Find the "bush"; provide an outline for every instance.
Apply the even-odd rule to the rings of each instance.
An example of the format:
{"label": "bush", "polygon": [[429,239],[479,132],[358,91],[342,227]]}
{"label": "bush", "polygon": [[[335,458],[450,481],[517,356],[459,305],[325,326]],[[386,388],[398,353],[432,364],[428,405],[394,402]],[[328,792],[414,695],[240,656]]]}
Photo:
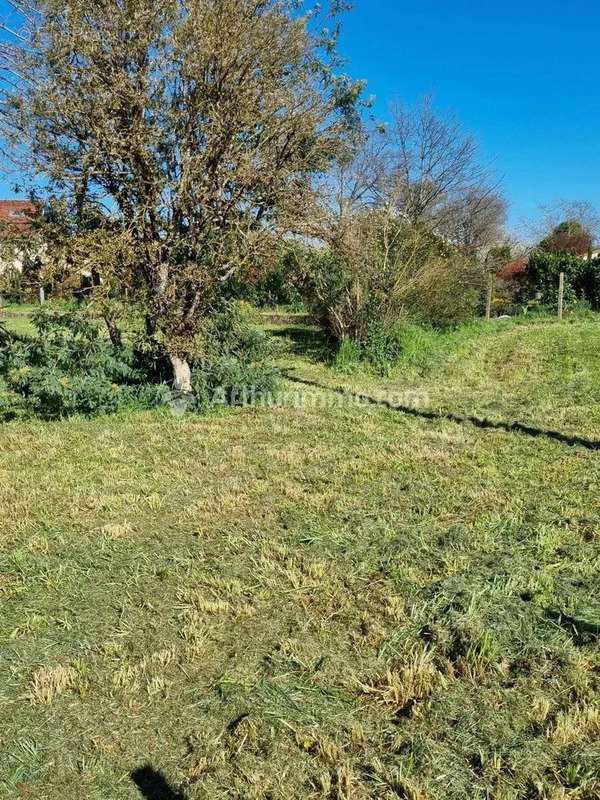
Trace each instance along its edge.
{"label": "bush", "polygon": [[357,369],[363,359],[363,355],[360,346],[355,340],[349,339],[343,339],[340,344],[335,354],[334,365],[335,369],[345,374],[353,374]]}
{"label": "bush", "polygon": [[238,300],[244,300],[259,308],[272,307],[286,307],[294,311],[304,311],[305,307],[303,297],[296,283],[297,266],[298,260],[303,258],[305,252],[301,246],[286,245],[278,255],[274,263],[268,264],[260,274],[256,275],[251,273],[237,272],[229,281],[225,289],[225,295]]}
{"label": "bush", "polygon": [[193,371],[193,385],[196,402],[199,409],[204,409],[217,405],[240,405],[261,400],[272,394],[277,386],[278,373],[270,362],[276,351],[276,343],[274,339],[252,324],[247,313],[240,304],[232,303],[206,323],[203,334],[198,343],[198,352]]}
{"label": "bush", "polygon": [[391,368],[400,358],[402,350],[397,328],[386,330],[382,327],[374,325],[368,330],[363,342],[352,339],[344,339],[340,344],[335,357],[334,365],[339,371],[351,374],[362,363],[371,368],[377,375],[384,376],[389,374]]}
{"label": "bush", "polygon": [[381,211],[365,214],[352,222],[340,237],[340,242],[326,250],[314,252],[307,257],[305,264],[305,292],[314,314],[330,334],[339,341],[348,337],[364,343],[373,328],[388,330],[404,317],[410,316],[428,324],[443,326],[460,323],[475,315],[480,304],[484,280],[483,271],[474,259],[464,256],[426,229],[409,225]]}
{"label": "bush", "polygon": [[558,254],[539,251],[532,253],[527,268],[527,296],[530,301],[535,298],[540,305],[556,308],[558,304],[558,294],[560,273],[565,273],[565,284],[564,303],[566,308],[576,306],[580,300],[592,302],[596,299],[596,279],[597,271],[594,264],[586,259],[575,255],[563,253]]}
{"label": "bush", "polygon": [[17,393],[11,389],[7,382],[0,376],[0,422],[16,419],[26,416],[27,410],[22,397]]}
{"label": "bush", "polygon": [[442,329],[462,324],[475,318],[481,306],[485,281],[483,269],[475,260],[466,257],[457,252],[451,252],[442,257],[432,258],[417,280],[406,290],[405,307],[409,317],[422,324]]}
{"label": "bush", "polygon": [[[398,223],[391,222],[384,213],[372,212],[352,221],[330,248],[308,252],[302,265],[302,284],[305,297],[313,316],[331,338],[339,343],[347,339],[355,341],[362,347],[375,329],[388,330],[406,313],[404,301],[407,287],[413,280],[413,264],[409,261],[421,261],[432,244],[431,240],[416,234]],[[394,241],[393,247],[386,243],[389,238]]]}
{"label": "bush", "polygon": [[102,335],[98,324],[90,318],[84,309],[68,309],[64,310],[40,309],[31,318],[37,333],[31,338],[23,338],[9,334],[4,328],[0,333],[0,413],[4,419],[27,415],[33,415],[48,419],[56,419],[76,414],[91,415],[111,413],[130,405],[150,407],[165,403],[170,396],[166,386],[149,382],[148,374],[136,364],[136,354],[129,348],[116,348]]}
{"label": "bush", "polygon": [[[172,399],[167,385],[160,382],[160,366],[154,362],[152,353],[112,344],[83,307],[60,310],[45,308],[36,312],[32,318],[36,333],[32,338],[13,335],[0,326],[0,420],[34,415],[46,419],[56,419],[77,414],[89,416],[114,412],[125,407],[150,408],[167,403]],[[204,332],[197,344],[197,351],[193,366],[193,384],[197,408],[205,409],[217,404],[238,405],[262,398],[276,390],[277,372],[269,362],[275,351],[274,340],[252,324],[241,304],[232,304],[205,321]]]}
{"label": "bush", "polygon": [[[473,318],[480,308],[484,282],[484,272],[474,258],[464,256],[427,229],[409,225],[385,211],[378,210],[361,214],[347,224],[330,248],[310,253],[305,257],[303,271],[305,295],[313,314],[330,337],[344,348],[338,355],[337,364],[349,364],[354,357],[368,362],[380,372],[386,372],[399,357],[402,349],[396,334],[397,324],[408,319],[438,327],[452,326]],[[348,340],[354,342],[354,352],[350,352]]]}
{"label": "bush", "polygon": [[408,367],[423,371],[429,367],[439,347],[439,342],[443,334],[430,327],[426,327],[410,322],[406,322],[398,326],[395,332],[396,338],[401,355],[401,362]]}
{"label": "bush", "polygon": [[580,287],[585,298],[594,311],[600,311],[600,258],[596,258],[590,262],[586,262],[580,281]]}

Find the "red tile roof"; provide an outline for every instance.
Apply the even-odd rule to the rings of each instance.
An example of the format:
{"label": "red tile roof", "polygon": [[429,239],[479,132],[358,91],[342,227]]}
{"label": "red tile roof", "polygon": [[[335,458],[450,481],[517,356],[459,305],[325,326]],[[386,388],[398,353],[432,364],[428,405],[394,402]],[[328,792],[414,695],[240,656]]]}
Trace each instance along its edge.
{"label": "red tile roof", "polygon": [[28,230],[31,226],[32,219],[37,215],[38,209],[35,204],[29,201],[13,200],[0,200],[0,225],[3,223],[20,232]]}

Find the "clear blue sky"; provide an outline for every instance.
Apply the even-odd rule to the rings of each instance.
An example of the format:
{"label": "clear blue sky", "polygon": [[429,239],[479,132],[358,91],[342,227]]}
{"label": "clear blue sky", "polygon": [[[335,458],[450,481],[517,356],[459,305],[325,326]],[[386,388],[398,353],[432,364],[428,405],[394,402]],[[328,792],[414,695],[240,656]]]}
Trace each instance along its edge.
{"label": "clear blue sky", "polygon": [[534,216],[539,206],[558,199],[590,201],[600,210],[600,3],[596,0],[411,0],[354,0],[354,10],[347,17],[340,47],[348,59],[347,72],[369,81],[369,92],[376,96],[376,113],[383,118],[391,98],[410,103],[425,94],[432,94],[438,108],[453,111],[480,143],[483,152],[503,181],[503,187],[511,207],[511,223],[516,226],[521,218]]}
{"label": "clear blue sky", "polygon": [[[503,187],[511,206],[511,223],[516,226],[521,218],[534,216],[538,207],[558,199],[590,201],[600,209],[600,4],[595,0],[572,0],[568,3],[555,0],[354,0],[354,9],[346,18],[340,49],[348,59],[347,72],[368,81],[368,92],[376,96],[376,113],[384,119],[390,100],[412,103],[424,94],[432,94],[439,109],[453,111],[481,144],[483,154],[503,180]],[[10,186],[0,183],[0,194],[11,197]],[[0,15],[6,7],[6,0],[0,0]]]}

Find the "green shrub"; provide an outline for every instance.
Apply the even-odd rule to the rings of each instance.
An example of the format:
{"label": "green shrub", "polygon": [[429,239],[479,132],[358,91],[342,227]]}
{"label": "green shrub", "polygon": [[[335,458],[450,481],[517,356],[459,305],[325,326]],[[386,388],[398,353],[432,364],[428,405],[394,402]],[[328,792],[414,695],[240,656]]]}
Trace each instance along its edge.
{"label": "green shrub", "polygon": [[4,379],[0,376],[0,422],[7,421],[23,417],[27,415],[27,410],[22,397],[18,393],[11,389]]}
{"label": "green shrub", "polygon": [[426,327],[410,322],[406,322],[397,326],[396,333],[396,339],[401,353],[400,360],[407,367],[422,370],[430,366],[432,359],[439,348],[439,341],[442,334],[430,327]]}
{"label": "green shrub", "polygon": [[277,388],[278,373],[271,363],[277,347],[275,340],[253,324],[240,304],[232,303],[206,323],[203,334],[198,344],[198,352],[193,371],[193,385],[196,402],[199,409],[205,409],[215,405],[242,405],[259,401],[271,395]]}
{"label": "green shrub", "polygon": [[592,310],[596,311],[600,311],[600,257],[586,263],[580,278],[580,288],[583,295],[589,304]]}
{"label": "green shrub", "polygon": [[[153,362],[153,354],[136,352],[132,347],[115,347],[84,308],[63,310],[45,309],[36,312],[32,318],[36,333],[33,337],[20,338],[0,327],[0,418],[5,420],[32,414],[45,419],[56,419],[77,414],[90,416],[115,412],[124,407],[150,408],[167,403],[171,398],[168,386],[157,379],[160,369]],[[231,304],[220,313],[206,320],[193,365],[193,385],[197,407],[205,409],[217,404],[239,405],[259,400],[276,391],[277,373],[269,361],[275,353],[275,340],[253,325],[241,304]]]}
{"label": "green shrub", "polygon": [[400,349],[394,332],[401,320],[412,319],[427,325],[446,327],[462,323],[476,315],[480,306],[484,285],[484,272],[475,258],[465,256],[424,227],[411,226],[383,209],[361,213],[343,226],[338,237],[328,249],[315,250],[304,258],[303,283],[305,295],[314,316],[332,339],[340,343],[347,339],[356,342],[361,358],[383,371],[399,357]]}
{"label": "green shrub", "polygon": [[476,317],[480,309],[484,292],[485,277],[480,263],[457,252],[451,251],[441,256],[431,258],[426,266],[407,289],[405,297],[405,308],[409,317],[424,325],[442,329],[466,323]]}
{"label": "green shrub", "polygon": [[40,309],[31,318],[36,331],[34,337],[22,338],[9,334],[6,330],[0,331],[0,408],[4,418],[27,414],[53,419],[79,414],[88,416],[113,412],[130,405],[148,407],[165,403],[169,397],[167,386],[150,383],[149,375],[138,366],[135,353],[129,348],[116,348],[104,337],[98,324],[82,309],[68,308],[64,310]]}
{"label": "green shrub", "polygon": [[572,254],[537,251],[530,256],[527,269],[528,296],[530,300],[535,298],[539,305],[556,308],[558,304],[559,281],[561,272],[565,274],[565,287],[564,300],[565,308],[576,306],[580,300],[592,300],[591,296],[586,298],[586,290],[594,295],[594,265],[583,258]]}
{"label": "green shrub", "polygon": [[406,348],[405,333],[407,324],[418,325],[420,329],[453,327],[475,318],[480,307],[484,282],[484,272],[476,261],[444,246],[428,232],[391,228],[396,236],[394,255],[383,257],[378,247],[373,250],[373,262],[356,261],[352,270],[330,250],[312,254],[310,293],[314,314],[330,337],[340,343],[335,362],[338,369],[350,372],[360,360],[379,375],[386,375],[402,357]]}
{"label": "green shrub", "polygon": [[295,282],[295,272],[298,258],[303,258],[302,249],[289,247],[284,250],[277,261],[259,280],[253,288],[253,301],[259,307],[285,306],[294,311],[303,311],[305,307],[303,298]]}
{"label": "green shrub", "polygon": [[362,355],[359,343],[351,339],[343,339],[340,344],[335,354],[334,363],[335,369],[344,374],[353,374],[358,368],[362,360]]}
{"label": "green shrub", "polygon": [[257,275],[238,272],[229,280],[224,290],[226,296],[239,300],[244,300],[259,308],[272,307],[286,307],[293,311],[305,311],[304,299],[296,282],[298,261],[305,257],[305,248],[298,245],[287,244],[281,250],[274,262],[267,265],[261,273]]}
{"label": "green shrub", "polygon": [[398,326],[396,325],[388,329],[381,325],[373,324],[367,331],[361,347],[362,355],[362,360],[366,361],[378,375],[387,375],[393,365],[397,363],[402,353],[402,345],[398,333]]}
{"label": "green shrub", "polygon": [[337,370],[349,374],[353,373],[361,363],[372,369],[378,375],[387,375],[400,358],[402,353],[402,346],[397,327],[393,327],[387,330],[381,326],[374,325],[367,331],[363,341],[348,338],[341,341],[335,356],[334,365]]}

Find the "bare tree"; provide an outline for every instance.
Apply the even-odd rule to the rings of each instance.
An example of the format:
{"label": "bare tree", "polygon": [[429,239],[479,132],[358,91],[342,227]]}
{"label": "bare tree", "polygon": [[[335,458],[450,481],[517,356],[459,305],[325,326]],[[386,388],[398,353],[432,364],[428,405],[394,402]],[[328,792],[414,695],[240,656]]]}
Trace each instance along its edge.
{"label": "bare tree", "polygon": [[381,187],[386,181],[386,151],[388,144],[382,128],[370,129],[363,125],[358,125],[343,139],[337,156],[322,179],[314,183],[314,189],[301,233],[328,246],[344,237],[347,226],[352,226],[357,215],[363,216],[365,212],[381,204]]}
{"label": "bare tree", "polygon": [[[475,196],[475,192],[456,199],[452,210],[456,228],[450,231],[464,247],[457,247],[450,237],[421,220],[411,221],[397,209],[394,175],[390,170],[390,143],[385,131],[378,128],[371,131],[363,130],[346,140],[344,150],[320,188],[311,218],[310,236],[322,243],[320,257],[305,260],[304,288],[315,313],[332,336],[340,340],[348,338],[365,342],[373,329],[388,330],[406,313],[425,310],[436,321],[452,319],[455,312],[459,317],[481,289],[483,278],[477,259],[473,258],[473,241],[483,241],[482,232],[491,217],[491,197]],[[459,227],[462,221],[472,227]],[[444,220],[450,222],[450,213]]]}
{"label": "bare tree", "polygon": [[423,224],[445,236],[454,243],[472,249],[486,243],[503,223],[505,206],[496,186],[491,183],[489,175],[478,159],[478,147],[473,138],[465,134],[461,126],[453,117],[436,114],[429,98],[425,98],[416,109],[396,107],[393,111],[389,137],[389,180],[386,193],[400,215],[412,224]]}
{"label": "bare tree", "polygon": [[326,183],[325,193],[330,195],[333,201],[333,215],[341,219],[350,214],[358,208],[373,206],[379,202],[382,188],[386,179],[386,156],[388,145],[382,128],[368,129],[361,127],[345,140],[344,148],[333,164]]}
{"label": "bare tree", "polygon": [[572,219],[578,222],[596,238],[600,236],[600,216],[593,204],[587,201],[568,201],[563,199],[540,207],[542,219],[542,224],[547,232],[553,229],[558,225],[565,220]]}
{"label": "bare tree", "polygon": [[495,245],[503,239],[507,215],[506,202],[495,188],[486,188],[482,186],[468,190],[464,195],[448,203],[438,224],[438,228],[446,240],[465,252],[476,254]]}
{"label": "bare tree", "polygon": [[288,228],[303,210],[312,174],[326,169],[337,150],[346,115],[351,113],[359,87],[331,77],[335,61],[335,40],[325,41],[317,31],[317,21],[295,0],[56,0],[32,0],[26,4],[14,1],[23,25],[3,49],[4,74],[0,120],[15,154],[25,147],[26,162],[55,191],[69,199],[79,214],[90,204],[104,207],[131,243],[138,299],[143,300],[147,329],[172,361],[176,388],[186,395],[191,389],[190,363],[201,316],[209,311],[222,282],[274,231]]}

